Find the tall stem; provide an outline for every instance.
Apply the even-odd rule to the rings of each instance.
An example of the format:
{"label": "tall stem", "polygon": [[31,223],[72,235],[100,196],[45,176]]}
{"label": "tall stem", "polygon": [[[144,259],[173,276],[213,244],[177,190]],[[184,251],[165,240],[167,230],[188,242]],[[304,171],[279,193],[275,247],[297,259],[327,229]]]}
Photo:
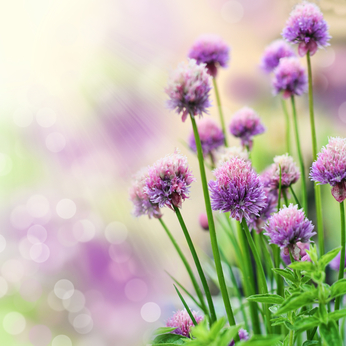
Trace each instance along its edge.
{"label": "tall stem", "polygon": [[223,115],[220,98],[216,81],[216,78],[214,77],[212,78],[213,82],[213,85],[214,87],[217,104],[220,118],[220,121],[222,129],[224,136],[224,141],[225,147],[229,147],[228,146],[226,135],[226,129]]}
{"label": "tall stem", "polygon": [[[254,276],[248,244],[247,244],[244,232],[243,231],[240,222],[237,221],[238,235],[240,245],[242,253],[243,269],[243,283],[246,297],[256,294],[256,289]],[[257,303],[253,302],[249,302],[250,315],[252,324],[252,327],[254,334],[261,334],[260,322],[259,321]]]}
{"label": "tall stem", "polygon": [[188,273],[192,283],[200,302],[201,306],[206,314],[209,314],[208,310],[205,303],[202,292],[199,286],[191,268],[187,260],[173,236],[166,225],[162,219],[163,218],[159,218],[159,220],[162,226],[166,232],[173,245],[178,253]]}
{"label": "tall stem", "polygon": [[307,194],[306,183],[305,170],[302,153],[300,143],[298,125],[296,109],[294,96],[291,96],[291,100],[293,115],[295,134],[297,148],[300,165],[301,174],[302,188],[302,192],[303,208],[306,216],[307,214]]}
{"label": "tall stem", "polygon": [[188,231],[182,216],[180,212],[179,208],[173,206],[180,224],[189,247],[191,253],[201,280],[203,288],[205,292],[209,307],[211,318],[211,323],[215,322],[217,318],[216,319],[216,315],[211,295],[208,284],[203,271],[196,251],[191,238]]}
{"label": "tall stem", "polygon": [[[262,264],[255,245],[247,225],[245,218],[243,218],[241,223],[246,236],[250,247],[254,257],[259,274],[259,289],[261,294],[267,294],[268,290],[265,276]],[[272,329],[270,319],[271,321],[271,315],[269,310],[269,306],[265,303],[264,308],[266,316],[266,324],[268,332],[270,335],[272,333]]]}
{"label": "tall stem", "polygon": [[[214,222],[211,206],[206,176],[204,164],[203,155],[200,139],[195,120],[193,115],[190,115],[191,120],[197,149],[197,153],[199,164],[202,185],[209,227],[209,232],[211,241],[211,245],[217,274],[220,288],[229,323],[231,325],[236,325],[233,312],[230,302],[223,272],[221,262],[218,246]],[[236,341],[239,339],[238,334],[236,337]]]}
{"label": "tall stem", "polygon": [[289,116],[287,108],[286,101],[282,98],[281,97],[281,102],[283,110],[285,116],[286,130],[286,149],[288,154],[292,154],[290,152],[290,127]]}
{"label": "tall stem", "polygon": [[289,205],[289,202],[287,196],[286,189],[285,187],[282,191],[286,207],[290,206]]}
{"label": "tall stem", "polygon": [[[310,117],[311,133],[312,141],[313,161],[317,160],[317,139],[316,135],[314,114],[313,97],[312,74],[310,55],[309,50],[307,53],[308,79],[309,83],[309,105]],[[323,223],[322,208],[321,193],[321,189],[320,185],[317,185],[317,182],[314,182],[315,202],[317,222],[318,243],[319,249],[319,254],[321,257],[324,253],[324,244]]]}
{"label": "tall stem", "polygon": [[[345,216],[344,205],[344,201],[338,204],[340,204],[340,210],[341,230],[341,244],[342,248],[341,249],[340,264],[339,271],[338,280],[342,279],[344,277],[345,261]],[[340,302],[343,296],[338,296],[335,301],[335,311],[339,310],[340,304]]]}

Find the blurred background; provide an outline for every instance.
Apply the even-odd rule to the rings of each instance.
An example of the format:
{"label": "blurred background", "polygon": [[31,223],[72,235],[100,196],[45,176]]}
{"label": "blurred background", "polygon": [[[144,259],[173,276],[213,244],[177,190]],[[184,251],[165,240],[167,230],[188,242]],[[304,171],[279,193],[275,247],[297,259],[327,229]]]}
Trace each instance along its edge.
{"label": "blurred background", "polygon": [[[273,156],[285,153],[284,119],[278,98],[272,96],[270,78],[262,73],[258,66],[263,49],[273,40],[278,39],[295,1],[278,0],[13,0],[0,3],[0,259],[0,341],[5,346],[123,346],[146,345],[152,329],[163,325],[174,310],[182,309],[166,271],[190,288],[187,277],[175,252],[158,221],[144,217],[134,219],[128,193],[132,174],[178,148],[187,157],[197,180],[192,186],[190,199],[184,203],[182,211],[191,234],[201,254],[210,254],[209,235],[199,227],[198,216],[204,210],[196,157],[184,145],[191,131],[190,122],[182,123],[178,115],[166,109],[164,88],[169,74],[186,56],[190,46],[201,33],[219,34],[232,48],[229,68],[218,71],[218,82],[227,124],[234,112],[244,105],[252,106],[263,119],[267,132],[256,139],[252,156],[255,169],[260,171],[272,162]],[[319,148],[326,144],[329,136],[346,136],[346,0],[317,1],[330,27],[331,46],[319,52],[312,58]],[[339,241],[338,208],[327,185],[322,190],[327,249],[335,247]],[[302,143],[307,165],[311,163],[311,143],[306,95],[297,100]],[[163,218],[187,254],[186,246],[177,221],[171,210],[165,209]],[[212,107],[209,115],[218,120],[217,108]],[[314,207],[311,199],[309,217],[314,220]],[[231,144],[238,144],[237,140],[228,137]]]}

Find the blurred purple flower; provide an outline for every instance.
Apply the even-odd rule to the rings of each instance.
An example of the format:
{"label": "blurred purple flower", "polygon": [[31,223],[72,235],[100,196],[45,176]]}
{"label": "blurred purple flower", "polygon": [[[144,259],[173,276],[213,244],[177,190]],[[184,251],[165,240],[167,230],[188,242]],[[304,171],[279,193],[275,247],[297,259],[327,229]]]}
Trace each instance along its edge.
{"label": "blurred purple flower", "polygon": [[146,185],[146,179],[148,176],[147,170],[143,169],[135,175],[134,180],[131,187],[129,191],[130,199],[133,204],[133,214],[136,218],[142,215],[148,215],[150,219],[151,217],[160,218],[162,217],[158,204],[155,204],[150,201],[148,194],[144,192],[144,188]]}
{"label": "blurred purple flower", "polygon": [[[330,266],[333,270],[338,271],[339,271],[340,265],[341,250],[336,257],[330,262]],[[346,257],[345,259],[345,269],[346,267]]]}
{"label": "blurred purple flower", "polygon": [[201,213],[199,216],[199,223],[202,229],[208,231],[209,229],[208,219],[206,214],[205,213]]}
{"label": "blurred purple flower", "polygon": [[243,107],[235,113],[229,125],[230,133],[234,135],[235,137],[239,137],[243,146],[251,149],[253,142],[252,137],[259,134],[264,133],[265,129],[257,113],[252,109],[248,107]]}
{"label": "blurred purple flower", "polygon": [[326,22],[323,18],[323,15],[318,6],[315,4],[305,1],[296,6],[291,13],[289,18],[286,23],[286,27],[283,29],[282,36],[288,41],[299,45],[298,50],[300,56],[304,56],[309,50],[310,55],[314,55],[319,47],[324,47],[329,45],[328,41],[329,41],[331,37],[328,33],[328,26]]}
{"label": "blurred purple flower", "polygon": [[246,161],[249,160],[249,154],[247,150],[243,147],[237,146],[233,146],[231,147],[222,147],[218,152],[218,158],[219,160],[217,164],[218,167],[222,165],[224,163],[228,161],[232,158],[237,157],[242,159]]}
{"label": "blurred purple flower", "polygon": [[188,54],[188,57],[197,61],[197,64],[203,63],[205,64],[209,74],[213,77],[216,77],[217,73],[217,66],[226,67],[229,60],[230,48],[219,36],[211,34],[204,34],[199,37],[194,43],[191,48]]}
{"label": "blurred purple flower", "polygon": [[277,93],[283,92],[283,97],[288,98],[294,95],[299,96],[306,92],[308,83],[306,72],[300,62],[298,58],[293,57],[281,58],[279,64],[274,70],[274,77],[272,81],[273,86],[274,90],[274,94],[279,94]]}
{"label": "blurred purple flower", "polygon": [[261,61],[260,66],[265,72],[269,73],[273,71],[277,67],[279,63],[281,58],[288,57],[292,57],[296,56],[296,55],[292,48],[289,44],[282,40],[275,40],[265,49]]}
{"label": "blurred purple flower", "polygon": [[346,138],[332,137],[327,144],[318,155],[317,160],[312,165],[310,175],[311,180],[323,184],[329,184],[332,188],[332,196],[339,202],[346,200]]}
{"label": "blurred purple flower", "polygon": [[300,172],[293,159],[293,158],[286,153],[286,154],[274,157],[274,163],[271,167],[271,172],[266,172],[272,175],[270,177],[273,186],[277,189],[279,188],[280,176],[280,166],[281,168],[281,184],[284,189],[290,186],[298,180],[300,176]]}
{"label": "blurred purple flower", "polygon": [[188,166],[187,158],[179,153],[177,150],[174,153],[158,160],[155,164],[148,169],[148,176],[146,179],[146,185],[144,188],[144,192],[148,195],[151,202],[158,205],[160,208],[167,206],[173,210],[174,206],[180,208],[182,207],[182,203],[188,196],[191,183],[195,180]]}
{"label": "blurred purple flower", "polygon": [[285,206],[277,213],[271,216],[264,227],[265,235],[269,236],[271,244],[275,244],[284,250],[284,255],[289,255],[290,250],[295,260],[300,260],[300,249],[297,244],[298,242],[305,243],[309,243],[312,236],[317,233],[313,231],[314,227],[311,221],[306,218],[303,209],[299,210],[297,205],[290,204],[289,207]]}
{"label": "blurred purple flower", "polygon": [[[211,154],[214,159],[214,154],[215,150],[224,144],[224,136],[222,130],[215,121],[209,118],[205,118],[197,123],[198,131],[200,137],[202,148],[204,158],[205,157]],[[195,152],[197,152],[196,144],[195,139],[193,131],[189,138],[189,147]]]}
{"label": "blurred purple flower", "polygon": [[[195,326],[194,325],[187,311],[184,309],[185,310],[180,310],[176,312],[175,313],[167,322],[166,325],[168,327],[175,327],[178,328],[171,333],[182,335],[189,338],[190,337],[190,333],[191,327]],[[197,323],[199,323],[203,320],[203,316],[199,316],[197,312],[193,310],[191,312],[195,319]]]}
{"label": "blurred purple flower", "polygon": [[[241,328],[238,333],[240,340],[247,340],[249,339],[249,335],[247,331]],[[229,345],[230,346],[234,346],[235,344],[234,340],[233,339]]]}
{"label": "blurred purple flower", "polygon": [[198,115],[201,116],[205,113],[208,113],[207,108],[211,106],[209,98],[209,93],[211,89],[211,80],[206,68],[206,64],[200,64],[198,65],[194,59],[190,59],[188,64],[181,63],[175,71],[171,75],[166,88],[165,91],[168,95],[170,99],[167,102],[167,107],[172,110],[175,110],[178,114],[182,113],[182,121],[184,122],[189,114],[194,116]]}
{"label": "blurred purple flower", "polygon": [[244,217],[250,224],[253,217],[258,216],[260,212],[266,205],[266,198],[262,183],[261,182],[259,177],[252,168],[250,162],[249,162],[236,157],[231,159],[215,170],[213,172],[216,177],[216,181],[209,181],[209,189],[211,193],[211,205],[213,210],[218,210],[224,212],[230,212],[232,217],[241,222]]}

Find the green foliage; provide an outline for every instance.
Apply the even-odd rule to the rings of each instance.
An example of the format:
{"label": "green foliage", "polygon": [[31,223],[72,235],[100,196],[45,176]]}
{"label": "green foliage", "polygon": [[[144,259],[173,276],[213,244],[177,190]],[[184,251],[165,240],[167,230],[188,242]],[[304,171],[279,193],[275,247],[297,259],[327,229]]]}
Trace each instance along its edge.
{"label": "green foliage", "polygon": [[268,304],[282,304],[284,300],[284,298],[278,295],[274,294],[259,294],[257,295],[253,295],[248,297],[247,300],[254,302]]}
{"label": "green foliage", "polygon": [[319,328],[320,333],[326,345],[331,346],[342,346],[342,341],[336,324],[335,321],[329,321],[328,324],[321,324]]}
{"label": "green foliage", "polygon": [[282,344],[280,341],[282,340],[283,336],[281,335],[273,335],[263,336],[255,335],[249,340],[245,341],[241,341],[235,345],[244,346],[264,346],[262,345],[269,346],[276,346]]}
{"label": "green foliage", "polygon": [[163,334],[159,335],[153,340],[152,345],[153,346],[166,345],[164,346],[179,345],[183,345],[187,339],[188,341],[189,339],[181,335],[173,334],[169,333],[167,334]]}

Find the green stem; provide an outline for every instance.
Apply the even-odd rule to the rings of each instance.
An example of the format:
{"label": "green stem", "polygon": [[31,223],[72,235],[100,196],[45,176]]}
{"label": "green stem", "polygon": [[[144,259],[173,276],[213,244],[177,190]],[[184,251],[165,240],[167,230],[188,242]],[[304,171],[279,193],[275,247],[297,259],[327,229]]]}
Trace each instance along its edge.
{"label": "green stem", "polygon": [[259,235],[261,243],[263,253],[266,267],[267,274],[270,280],[271,286],[271,291],[273,291],[273,273],[272,268],[274,268],[274,264],[272,260],[272,258],[267,246],[267,242],[264,235],[263,236],[263,232],[262,231]]}
{"label": "green stem", "polygon": [[197,327],[197,323],[191,311],[186,302],[179,291],[177,287],[173,284],[174,287],[180,299],[189,315],[195,327],[196,325]]}
{"label": "green stem", "polygon": [[290,129],[289,116],[287,108],[286,101],[282,98],[281,97],[281,102],[283,110],[285,116],[286,128],[286,145],[287,153],[290,154]]}
{"label": "green stem", "polygon": [[301,209],[301,206],[297,197],[292,187],[292,185],[289,186],[291,187],[289,187],[292,194],[296,203],[297,204],[299,209]]}
{"label": "green stem", "polygon": [[[241,223],[246,236],[250,247],[254,257],[256,265],[259,269],[259,285],[260,293],[263,294],[267,294],[268,290],[265,276],[262,264],[255,245],[247,225],[245,218],[243,218]],[[268,304],[264,304],[264,308],[266,316],[266,324],[268,332],[268,335],[272,333],[271,321],[271,316]]]}
{"label": "green stem", "polygon": [[[345,216],[344,205],[344,201],[338,204],[340,204],[340,210],[341,230],[341,244],[342,248],[341,249],[340,264],[339,271],[338,280],[342,279],[344,277],[345,259]],[[335,311],[339,310],[340,304],[340,302],[343,296],[338,296],[335,301]]]}
{"label": "green stem", "polygon": [[[256,287],[255,282],[249,249],[243,230],[242,230],[240,222],[237,222],[238,234],[239,241],[242,252],[243,268],[243,284],[246,297],[256,294]],[[252,325],[252,327],[254,334],[261,334],[260,322],[259,321],[257,303],[253,302],[249,302],[250,314]]]}
{"label": "green stem", "polygon": [[[195,120],[193,115],[190,115],[191,120],[194,133],[197,150],[201,179],[202,184],[205,203],[206,210],[208,219],[210,239],[211,239],[211,245],[217,274],[220,288],[225,308],[229,323],[231,326],[236,324],[235,321],[233,312],[228,294],[224,276],[221,263],[216,234],[213,216],[211,206],[206,176],[204,164],[203,155],[200,139]],[[238,341],[239,337],[236,335],[235,341]]]}
{"label": "green stem", "polygon": [[[314,114],[313,97],[312,74],[310,55],[309,50],[307,53],[308,79],[309,85],[309,105],[310,117],[311,133],[312,141],[313,161],[317,160],[317,140],[315,126]],[[315,202],[316,209],[317,227],[318,238],[319,252],[319,256],[322,256],[324,253],[324,236],[323,225],[322,206],[321,193],[321,189],[320,185],[317,185],[317,182],[314,182]]]}
{"label": "green stem", "polygon": [[286,189],[284,188],[282,192],[283,194],[284,199],[286,207],[290,206],[289,205],[289,202],[287,196]]}
{"label": "green stem", "polygon": [[224,136],[224,143],[225,147],[229,147],[228,146],[226,135],[226,129],[223,115],[220,98],[216,81],[216,78],[214,77],[211,79],[213,80],[213,84],[216,97],[217,104],[220,117],[220,121],[222,129]]}
{"label": "green stem", "polygon": [[292,94],[291,99],[292,109],[293,113],[293,117],[295,133],[296,142],[299,160],[301,173],[302,191],[303,209],[305,213],[306,216],[307,214],[307,192],[306,183],[305,170],[303,158],[300,143],[298,125],[297,115],[294,96]]}
{"label": "green stem", "polygon": [[202,292],[199,286],[191,268],[187,260],[173,236],[166,225],[163,221],[162,218],[158,218],[162,226],[166,232],[172,243],[179,255],[188,273],[194,288],[199,299],[200,303],[203,308],[203,311],[209,315],[208,310],[205,303]]}
{"label": "green stem", "polygon": [[203,271],[196,251],[186,226],[179,209],[175,205],[174,208],[175,211],[182,229],[187,242],[191,253],[193,258],[203,286],[208,303],[210,312],[211,322],[212,323],[213,323],[217,320],[213,302],[209,288],[208,284]]}

